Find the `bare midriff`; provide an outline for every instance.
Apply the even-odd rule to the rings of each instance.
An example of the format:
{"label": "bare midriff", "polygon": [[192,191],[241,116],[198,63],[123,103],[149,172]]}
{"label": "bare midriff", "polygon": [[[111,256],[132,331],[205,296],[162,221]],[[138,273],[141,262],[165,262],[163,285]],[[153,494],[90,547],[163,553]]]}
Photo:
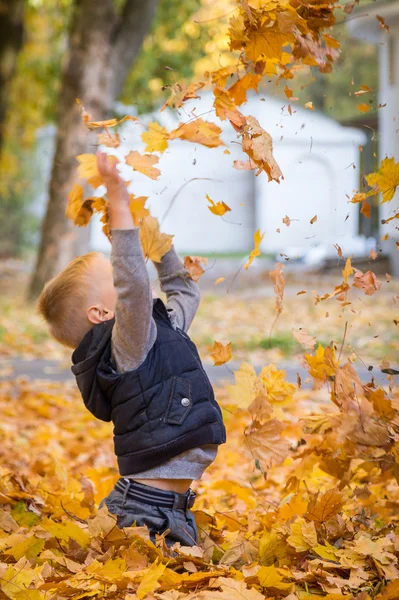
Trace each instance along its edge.
{"label": "bare midriff", "polygon": [[193,480],[187,479],[137,479],[134,478],[134,481],[149,486],[163,490],[168,491],[173,491],[181,494],[185,494],[189,488]]}

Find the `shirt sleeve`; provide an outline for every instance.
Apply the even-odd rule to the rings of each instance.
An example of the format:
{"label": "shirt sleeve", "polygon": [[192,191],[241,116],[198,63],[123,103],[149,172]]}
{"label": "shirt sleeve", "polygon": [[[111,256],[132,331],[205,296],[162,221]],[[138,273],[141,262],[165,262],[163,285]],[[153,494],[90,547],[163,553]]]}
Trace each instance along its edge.
{"label": "shirt sleeve", "polygon": [[167,308],[173,326],[187,332],[197,311],[200,300],[200,293],[198,285],[192,280],[188,272],[184,267],[173,246],[167,254],[163,256],[160,263],[154,263],[157,270],[162,291],[166,293],[167,299]]}
{"label": "shirt sleeve", "polygon": [[146,265],[139,238],[139,228],[135,229],[125,230],[112,229],[112,236],[111,262],[113,269],[114,285],[117,297],[115,309],[115,323],[112,334],[112,353],[118,372],[124,372],[136,369],[141,365],[155,342],[157,333],[156,325],[152,315],[153,305],[152,292]]}

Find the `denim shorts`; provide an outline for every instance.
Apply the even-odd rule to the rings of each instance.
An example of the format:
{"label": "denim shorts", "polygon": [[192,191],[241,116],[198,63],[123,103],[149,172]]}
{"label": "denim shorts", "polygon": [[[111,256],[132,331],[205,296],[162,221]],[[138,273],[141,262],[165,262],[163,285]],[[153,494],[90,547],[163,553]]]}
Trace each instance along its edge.
{"label": "denim shorts", "polygon": [[[116,489],[113,489],[108,496],[101,501],[100,508],[105,504],[111,514],[114,514],[117,518],[117,524],[119,528],[129,527],[133,525],[142,526],[147,526],[149,530],[151,540],[155,543],[155,535],[163,533],[168,530],[165,540],[168,546],[172,546],[175,542],[179,542],[184,546],[193,546],[197,545],[198,537],[197,527],[193,513],[189,510],[185,510],[177,508],[169,508],[150,505],[132,498]],[[156,490],[149,486],[145,486],[151,489]]]}

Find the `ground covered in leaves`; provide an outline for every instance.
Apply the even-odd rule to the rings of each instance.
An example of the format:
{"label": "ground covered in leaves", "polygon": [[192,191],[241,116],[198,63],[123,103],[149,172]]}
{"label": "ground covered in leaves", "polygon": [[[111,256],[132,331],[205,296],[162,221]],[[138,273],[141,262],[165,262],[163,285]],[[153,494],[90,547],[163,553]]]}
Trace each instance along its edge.
{"label": "ground covered in leaves", "polygon": [[195,512],[200,532],[200,547],[167,549],[161,536],[155,545],[150,542],[146,529],[133,527],[120,531],[106,509],[97,510],[98,503],[109,491],[117,477],[111,439],[111,425],[97,421],[86,411],[73,384],[10,382],[0,384],[0,598],[46,600],[98,598],[164,600],[258,600],[284,597],[290,600],[325,597],[329,600],[348,598],[388,600],[399,597],[399,396],[394,393],[391,381],[363,386],[348,362],[339,365],[338,355],[331,346],[306,356],[316,390],[300,390],[284,381],[284,373],[269,364],[259,375],[246,363],[236,373],[236,385],[218,391],[228,430],[228,441],[200,484]]}

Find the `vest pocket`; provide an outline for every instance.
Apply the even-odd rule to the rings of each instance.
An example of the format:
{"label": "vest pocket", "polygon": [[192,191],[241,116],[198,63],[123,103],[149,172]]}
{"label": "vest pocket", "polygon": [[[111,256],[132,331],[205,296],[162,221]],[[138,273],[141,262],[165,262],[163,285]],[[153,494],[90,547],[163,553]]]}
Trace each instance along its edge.
{"label": "vest pocket", "polygon": [[178,425],[182,424],[187,415],[191,409],[192,404],[190,385],[189,381],[178,377],[173,377],[172,386],[167,411],[164,420],[166,423]]}

